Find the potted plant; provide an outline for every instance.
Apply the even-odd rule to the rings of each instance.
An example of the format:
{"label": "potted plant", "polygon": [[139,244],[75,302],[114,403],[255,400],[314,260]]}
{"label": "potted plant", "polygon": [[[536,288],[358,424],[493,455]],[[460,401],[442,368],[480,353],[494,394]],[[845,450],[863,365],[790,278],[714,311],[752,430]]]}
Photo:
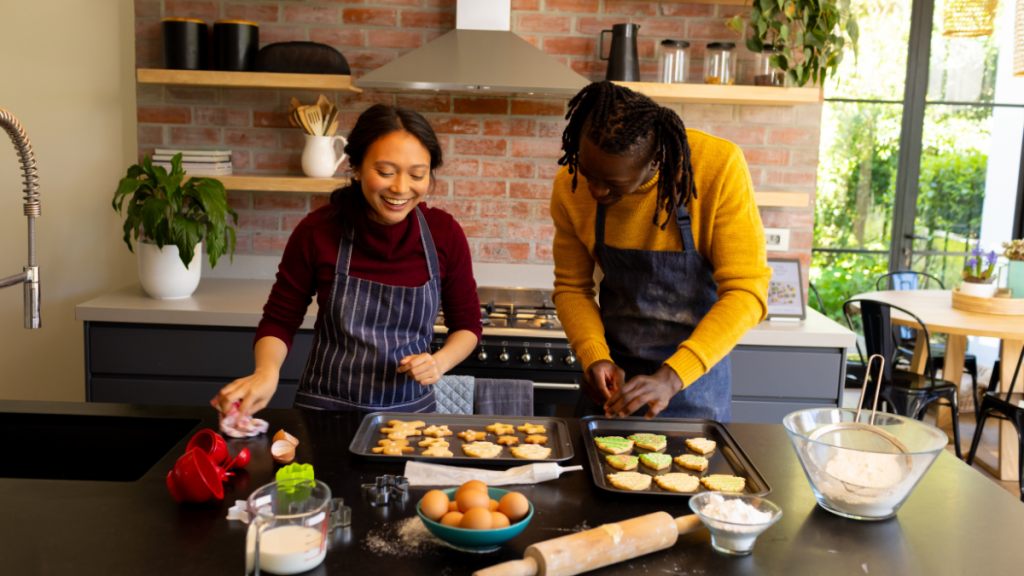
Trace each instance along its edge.
{"label": "potted plant", "polygon": [[992,297],[996,294],[997,290],[993,273],[998,256],[995,251],[985,254],[980,250],[980,244],[975,246],[966,262],[965,268],[962,273],[963,281],[960,287],[961,294],[979,297]]}
{"label": "potted plant", "polygon": [[[133,253],[132,238],[137,242],[140,280],[145,291],[153,298],[169,299],[186,298],[194,292],[199,283],[201,267],[197,254],[202,252],[202,241],[205,232],[207,253],[212,268],[216,266],[218,259],[228,251],[233,256],[236,238],[235,230],[227,224],[227,214],[237,223],[237,214],[228,204],[225,188],[219,180],[208,178],[192,178],[183,183],[185,172],[181,166],[181,153],[172,158],[170,174],[162,166],[153,166],[147,153],[142,164],[131,166],[120,182],[111,204],[119,215],[126,214],[124,226],[124,240]],[[128,201],[126,209],[122,210],[126,197]]]}
{"label": "potted plant", "polygon": [[[777,48],[779,52],[770,56],[770,64],[786,75],[786,85],[823,84],[828,74],[834,77],[843,58],[843,53],[847,46],[847,36],[856,56],[859,28],[856,20],[849,11],[849,0],[752,0],[749,12],[749,25],[753,33],[746,41],[747,49],[760,55],[765,47]],[[742,12],[727,20],[727,26],[739,34],[743,34],[744,22],[744,13]]]}
{"label": "potted plant", "polygon": [[1003,243],[1004,255],[1009,261],[1007,272],[1008,279],[1007,286],[1011,289],[1013,298],[1024,298],[1024,239],[1018,239],[1010,242]]}

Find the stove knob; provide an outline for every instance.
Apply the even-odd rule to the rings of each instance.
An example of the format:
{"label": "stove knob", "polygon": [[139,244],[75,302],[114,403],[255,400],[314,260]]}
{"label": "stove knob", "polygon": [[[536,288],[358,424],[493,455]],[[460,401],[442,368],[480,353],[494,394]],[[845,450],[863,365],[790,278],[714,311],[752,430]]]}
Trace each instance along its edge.
{"label": "stove knob", "polygon": [[576,358],[574,354],[570,351],[568,355],[563,358],[564,362],[568,365],[572,365],[576,363]]}
{"label": "stove knob", "polygon": [[554,360],[554,358],[550,352],[547,352],[542,358],[543,362],[546,364],[552,364]]}
{"label": "stove knob", "polygon": [[499,361],[504,362],[508,362],[510,358],[509,354],[505,351],[503,350],[499,357],[498,356]]}
{"label": "stove knob", "polygon": [[530,351],[524,351],[520,358],[524,363],[528,363],[531,361],[532,357],[529,352]]}
{"label": "stove knob", "polygon": [[486,351],[482,349],[481,350],[477,355],[478,362],[479,361],[483,362],[488,359],[488,355]]}

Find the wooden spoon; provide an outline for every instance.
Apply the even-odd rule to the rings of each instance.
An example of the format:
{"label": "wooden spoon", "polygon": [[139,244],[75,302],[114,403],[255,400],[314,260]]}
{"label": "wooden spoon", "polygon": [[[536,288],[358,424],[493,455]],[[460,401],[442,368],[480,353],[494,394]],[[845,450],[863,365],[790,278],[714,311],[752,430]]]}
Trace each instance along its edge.
{"label": "wooden spoon", "polygon": [[338,124],[337,120],[334,120],[330,125],[327,131],[327,136],[332,137],[334,136],[338,126]]}
{"label": "wooden spoon", "polygon": [[313,131],[312,134],[319,136],[324,134],[323,118],[319,107],[315,106],[306,107],[305,114],[305,118],[308,124]]}
{"label": "wooden spoon", "polygon": [[307,106],[301,106],[297,111],[297,115],[303,127],[307,134],[316,135],[316,134],[311,127],[307,115],[307,111],[313,107]]}
{"label": "wooden spoon", "polygon": [[323,118],[327,118],[333,105],[323,94],[320,94],[316,102],[316,106],[320,109],[321,115]]}

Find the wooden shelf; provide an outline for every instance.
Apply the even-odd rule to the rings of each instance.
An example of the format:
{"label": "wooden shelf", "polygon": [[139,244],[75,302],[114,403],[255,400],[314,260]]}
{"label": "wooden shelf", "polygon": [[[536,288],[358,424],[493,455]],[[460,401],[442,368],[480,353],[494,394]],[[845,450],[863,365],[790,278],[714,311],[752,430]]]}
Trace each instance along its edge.
{"label": "wooden shelf", "polygon": [[338,188],[348,185],[350,181],[348,177],[338,178],[311,178],[303,176],[234,176],[228,176],[214,177],[222,182],[227,190],[246,191],[288,192],[299,193],[329,193]]}
{"label": "wooden shelf", "polygon": [[616,82],[621,85],[646,95],[658,102],[669,103],[689,103],[791,106],[807,104],[815,104],[821,102],[821,92],[819,88],[793,88],[735,85],[729,86],[691,83],[679,84],[671,84],[644,82]]}
{"label": "wooden shelf", "polygon": [[185,70],[137,69],[137,82],[145,84],[208,87],[312,90],[333,91],[345,91],[360,93],[360,89],[353,86],[351,75],[293,74],[250,72],[199,71]]}
{"label": "wooden shelf", "polygon": [[759,192],[755,191],[755,202],[758,207],[807,207],[809,204],[810,194],[803,192],[769,191]]}

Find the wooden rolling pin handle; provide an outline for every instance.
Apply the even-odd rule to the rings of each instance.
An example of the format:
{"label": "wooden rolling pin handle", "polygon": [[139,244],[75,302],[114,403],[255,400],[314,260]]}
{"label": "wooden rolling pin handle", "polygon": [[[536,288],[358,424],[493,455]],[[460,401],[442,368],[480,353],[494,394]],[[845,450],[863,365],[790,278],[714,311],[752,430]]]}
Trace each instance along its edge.
{"label": "wooden rolling pin handle", "polygon": [[529,557],[522,560],[511,561],[473,572],[473,576],[537,576],[539,568],[536,561]]}
{"label": "wooden rolling pin handle", "polygon": [[687,516],[676,518],[674,520],[678,530],[679,535],[690,533],[700,529],[703,527],[703,523],[695,513]]}

